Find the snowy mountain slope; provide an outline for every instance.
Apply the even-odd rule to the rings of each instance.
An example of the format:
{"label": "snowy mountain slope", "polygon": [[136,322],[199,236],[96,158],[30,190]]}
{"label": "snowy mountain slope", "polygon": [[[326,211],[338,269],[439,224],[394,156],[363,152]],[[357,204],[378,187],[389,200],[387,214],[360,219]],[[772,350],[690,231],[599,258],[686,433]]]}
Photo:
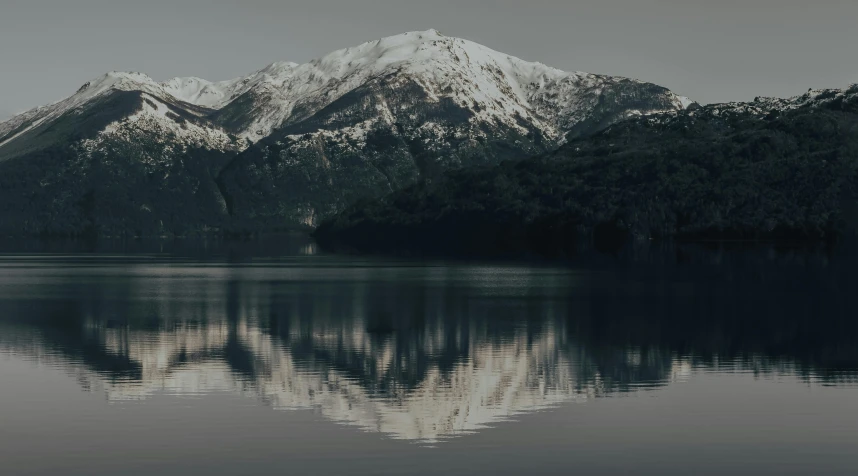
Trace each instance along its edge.
{"label": "snowy mountain slope", "polygon": [[[276,63],[246,78],[225,83],[217,87],[239,95],[216,115],[235,132],[252,140],[265,136],[277,128],[294,124],[304,120],[353,90],[379,77],[394,74],[412,77],[432,101],[448,98],[469,108],[479,122],[497,120],[511,124],[519,123],[519,116],[539,126],[549,137],[558,138],[572,127],[587,119],[588,113],[618,84],[645,85],[637,81],[583,73],[569,73],[538,63],[527,62],[469,41],[445,36],[433,29],[423,32],[411,32],[370,42],[351,48],[340,50],[306,64]],[[630,108],[623,113],[638,114],[685,108],[691,102],[662,88],[657,93],[663,96],[657,104],[642,102],[639,108]],[[244,84],[244,88],[236,88],[234,84]]]}
{"label": "snowy mountain slope", "polygon": [[182,101],[193,104],[214,109],[218,109],[228,102],[232,93],[239,85],[240,80],[227,81],[215,83],[200,78],[192,77],[185,78],[174,78],[163,83],[162,86],[165,92]]}
{"label": "snowy mountain slope", "polygon": [[161,86],[165,92],[182,101],[192,104],[218,110],[229,104],[237,98],[251,90],[269,87],[275,77],[281,76],[298,65],[294,63],[284,62],[277,62],[247,76],[225,81],[215,82],[208,81],[204,79],[192,77],[183,78],[179,77],[163,82]]}
{"label": "snowy mountain slope", "polygon": [[92,100],[113,91],[126,91],[137,90],[149,92],[153,92],[158,89],[157,84],[147,76],[136,73],[124,73],[112,72],[86,83],[73,95],[66,99],[53,104],[33,109],[0,124],[0,148],[30,131],[47,124],[59,118],[64,114],[85,105]]}
{"label": "snowy mountain slope", "polygon": [[[84,139],[98,142],[107,137],[120,138],[123,130],[129,127],[137,129],[149,129],[152,135],[172,142],[179,147],[205,147],[218,150],[236,150],[244,145],[229,136],[225,130],[209,122],[206,117],[211,111],[207,109],[183,102],[170,94],[164,87],[145,75],[138,73],[111,72],[86,83],[73,95],[62,101],[26,112],[0,124],[0,158],[32,150],[32,144],[21,146],[26,142],[37,142],[40,149],[70,139],[67,135],[57,134],[63,123],[69,123],[76,140]],[[105,122],[95,129],[81,130],[80,124],[74,123],[86,120],[86,111],[98,110],[103,117],[108,110],[114,116],[113,120]],[[133,93],[140,97],[135,104],[125,104],[118,108],[105,107],[104,104],[122,93]],[[54,135],[54,142],[45,139]]]}

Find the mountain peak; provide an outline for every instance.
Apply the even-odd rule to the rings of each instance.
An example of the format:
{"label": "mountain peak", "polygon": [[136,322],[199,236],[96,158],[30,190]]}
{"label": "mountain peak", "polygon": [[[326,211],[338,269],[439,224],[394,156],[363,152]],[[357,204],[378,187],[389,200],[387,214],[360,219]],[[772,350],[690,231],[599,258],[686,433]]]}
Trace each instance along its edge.
{"label": "mountain peak", "polygon": [[398,36],[415,36],[427,38],[438,37],[444,37],[444,35],[440,33],[437,29],[431,28],[430,29],[421,31],[415,31],[407,32],[402,35],[395,35]]}
{"label": "mountain peak", "polygon": [[539,63],[528,62],[494,50],[468,40],[446,36],[434,29],[422,31],[414,31],[386,37],[356,46],[335,51],[310,63],[330,76],[343,78],[358,70],[370,70],[374,75],[386,69],[409,65],[419,71],[442,75],[449,72],[450,67],[455,69],[470,68],[480,69],[485,66],[497,67],[511,74],[526,77],[545,75],[559,77],[571,74]]}
{"label": "mountain peak", "polygon": [[109,88],[119,85],[130,84],[136,84],[155,85],[156,83],[152,78],[145,74],[136,72],[111,71],[85,83],[78,91],[79,93],[87,90]]}
{"label": "mountain peak", "polygon": [[150,92],[156,91],[160,89],[160,85],[147,75],[142,73],[132,72],[111,71],[87,82],[80,87],[74,95],[65,101],[71,103],[70,105],[77,105],[103,93],[112,90],[120,90],[124,91],[135,90]]}

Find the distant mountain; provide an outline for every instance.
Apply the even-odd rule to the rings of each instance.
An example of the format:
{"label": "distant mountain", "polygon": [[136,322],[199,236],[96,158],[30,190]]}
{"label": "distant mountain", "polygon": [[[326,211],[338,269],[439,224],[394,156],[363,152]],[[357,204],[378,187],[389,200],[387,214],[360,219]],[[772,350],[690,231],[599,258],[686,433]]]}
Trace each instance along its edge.
{"label": "distant mountain", "polygon": [[517,253],[528,250],[548,254],[573,254],[582,242],[612,250],[632,236],[643,238],[828,239],[858,230],[858,85],[842,90],[811,91],[799,97],[781,100],[760,98],[750,103],[719,104],[622,121],[592,136],[571,141],[558,150],[539,157],[494,167],[450,172],[436,182],[415,185],[377,201],[363,203],[324,223],[315,234],[326,243],[366,251],[403,251],[423,253]]}
{"label": "distant mountain", "polygon": [[129,73],[110,73],[83,85],[76,94],[63,101],[24,113],[0,125],[0,233],[9,234],[159,234],[201,232],[206,230],[207,223],[218,223],[227,212],[214,178],[227,159],[246,146],[246,142],[230,134],[207,119],[210,110],[178,100],[145,75]]}
{"label": "distant mountain", "polygon": [[450,38],[432,30],[386,38],[336,52],[307,64],[275,63],[248,76],[224,82],[211,82],[197,78],[176,78],[160,84],[138,73],[111,73],[89,82],[67,100],[26,112],[0,124],[0,201],[0,233],[99,234],[182,234],[220,230],[247,232],[315,225],[361,198],[379,196],[458,167],[496,164],[506,159],[522,158],[550,151],[570,139],[590,134],[623,119],[684,109],[693,103],[661,87],[629,79],[581,73],[569,73],[502,54],[466,40]]}
{"label": "distant mountain", "polygon": [[74,95],[60,102],[29,111],[0,124],[0,158],[6,159],[37,150],[48,148],[56,144],[70,145],[77,140],[88,140],[96,142],[87,144],[90,149],[110,140],[128,140],[134,133],[144,131],[166,143],[181,147],[206,146],[217,149],[237,148],[227,133],[210,122],[206,117],[212,111],[180,100],[170,94],[170,90],[143,74],[112,72],[84,84]]}

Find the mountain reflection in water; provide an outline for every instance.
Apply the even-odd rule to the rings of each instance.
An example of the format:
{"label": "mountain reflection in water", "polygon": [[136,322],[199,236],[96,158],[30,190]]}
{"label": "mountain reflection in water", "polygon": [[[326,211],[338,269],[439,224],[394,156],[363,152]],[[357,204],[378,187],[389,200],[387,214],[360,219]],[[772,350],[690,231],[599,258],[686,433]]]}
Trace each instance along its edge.
{"label": "mountain reflection in water", "polygon": [[858,379],[858,325],[850,312],[850,296],[840,288],[837,271],[827,264],[805,261],[760,265],[754,258],[713,266],[623,266],[615,265],[562,268],[516,265],[435,264],[322,257],[307,252],[284,258],[254,258],[235,261],[168,258],[162,255],[8,255],[0,260],[0,352],[58,368],[75,377],[86,391],[103,392],[109,401],[143,399],[155,393],[198,394],[227,391],[245,394],[277,409],[314,409],[328,419],[394,438],[431,442],[477,431],[520,414],[608,395],[654,389],[690,378],[698,371],[754,372],[759,375],[789,374],[823,385],[853,385]]}

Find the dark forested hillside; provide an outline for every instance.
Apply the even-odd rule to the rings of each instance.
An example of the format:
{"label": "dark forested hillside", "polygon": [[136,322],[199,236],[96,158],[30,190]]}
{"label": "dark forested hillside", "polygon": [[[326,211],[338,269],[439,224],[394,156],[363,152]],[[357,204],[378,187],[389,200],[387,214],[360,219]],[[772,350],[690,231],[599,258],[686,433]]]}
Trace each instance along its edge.
{"label": "dark forested hillside", "polygon": [[223,225],[227,218],[226,209],[213,177],[229,156],[223,152],[198,149],[183,152],[170,162],[157,167],[137,161],[132,151],[122,151],[113,155],[82,155],[76,148],[50,148],[5,163],[0,179],[0,234],[17,236],[26,235],[60,235],[145,236],[201,234]]}
{"label": "dark forested hillside", "polygon": [[773,109],[764,99],[758,103],[709,106],[675,114],[648,116],[621,123],[591,137],[570,142],[556,152],[527,160],[505,162],[500,167],[453,171],[433,183],[418,184],[379,200],[363,202],[321,225],[316,234],[324,241],[366,251],[401,250],[492,253],[533,249],[548,252],[570,251],[579,241],[592,239],[604,247],[631,237],[645,238],[828,239],[851,230],[856,222],[856,174],[858,170],[858,86],[848,90],[827,92]]}

